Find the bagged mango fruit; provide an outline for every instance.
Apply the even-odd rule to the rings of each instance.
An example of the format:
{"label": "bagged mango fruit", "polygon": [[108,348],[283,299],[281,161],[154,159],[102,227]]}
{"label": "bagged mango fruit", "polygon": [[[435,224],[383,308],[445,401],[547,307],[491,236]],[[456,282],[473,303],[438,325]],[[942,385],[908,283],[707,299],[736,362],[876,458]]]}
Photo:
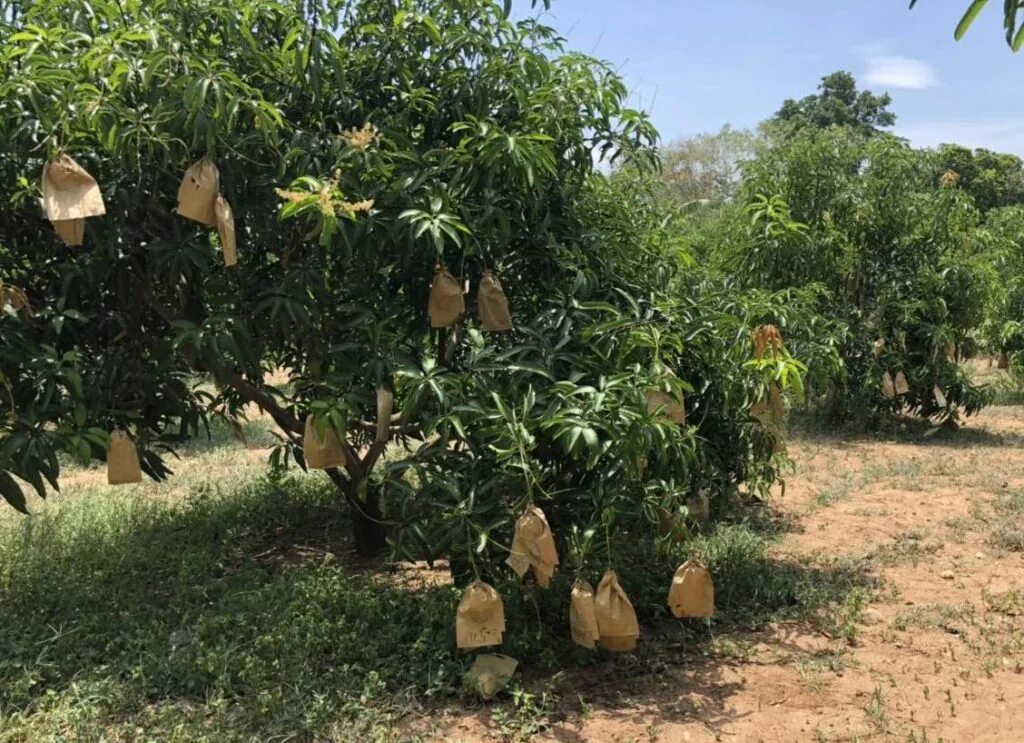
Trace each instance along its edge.
{"label": "bagged mango fruit", "polygon": [[894,384],[896,395],[904,395],[910,393],[910,388],[905,374],[900,370],[896,375]]}
{"label": "bagged mango fruit", "polygon": [[619,583],[616,572],[609,570],[603,577],[598,587],[594,601],[599,636],[597,642],[599,646],[611,652],[630,652],[635,650],[639,634],[639,627],[635,611],[629,599]]}
{"label": "bagged mango fruit", "polygon": [[66,244],[75,246],[83,244],[85,218],[105,215],[105,206],[97,183],[93,177],[67,155],[61,154],[45,165],[42,177],[42,204],[47,217]]}
{"label": "bagged mango fruit", "polygon": [[389,439],[390,433],[390,422],[393,409],[393,402],[394,396],[392,391],[384,386],[379,386],[376,391],[377,424],[376,441],[381,442],[385,442]]}
{"label": "bagged mango fruit", "polygon": [[308,467],[312,469],[326,469],[343,466],[344,462],[344,452],[337,433],[330,425],[325,430],[323,436],[319,436],[314,417],[311,413],[306,419],[303,446],[304,457]]}
{"label": "bagged mango fruit", "polygon": [[881,385],[882,391],[885,397],[891,399],[895,397],[896,395],[894,383],[892,377],[888,371],[885,371],[882,376]]}
{"label": "bagged mango fruit", "polygon": [[461,650],[502,644],[505,627],[505,619],[503,603],[497,591],[487,583],[478,580],[468,586],[465,590],[456,610],[456,635],[457,645]]}
{"label": "bagged mango fruit", "polygon": [[482,327],[485,331],[507,331],[512,329],[513,325],[506,296],[498,279],[492,275],[490,271],[484,271],[478,290],[477,299],[477,307]]}
{"label": "bagged mango fruit", "polygon": [[129,484],[141,482],[142,477],[139,458],[135,444],[123,431],[115,430],[110,435],[110,441],[107,456],[107,474],[108,484],[113,485]]}
{"label": "bagged mango fruit", "polygon": [[699,560],[690,559],[678,568],[673,578],[668,595],[667,602],[675,618],[694,617],[710,617],[714,615],[714,586],[709,572]]}
{"label": "bagged mango fruit", "polygon": [[224,265],[229,267],[237,264],[237,251],[234,219],[232,210],[226,199],[218,194],[216,198],[214,211],[216,226],[223,252]]}
{"label": "bagged mango fruit", "polygon": [[211,227],[217,227],[216,205],[220,186],[218,167],[209,159],[204,157],[186,170],[179,187],[177,211],[179,215]]}
{"label": "bagged mango fruit", "polygon": [[527,570],[532,567],[538,584],[543,588],[547,588],[559,562],[555,543],[545,515],[541,509],[530,504],[518,519],[515,528],[511,550],[506,562],[520,577],[524,576]]}
{"label": "bagged mango fruit", "polygon": [[465,306],[462,288],[457,280],[444,267],[438,267],[431,286],[428,304],[428,312],[432,328],[448,328],[455,324],[465,312]]}
{"label": "bagged mango fruit", "polygon": [[589,649],[594,649],[599,638],[594,592],[592,587],[587,581],[577,580],[572,589],[571,594],[569,620],[572,639],[577,644]]}

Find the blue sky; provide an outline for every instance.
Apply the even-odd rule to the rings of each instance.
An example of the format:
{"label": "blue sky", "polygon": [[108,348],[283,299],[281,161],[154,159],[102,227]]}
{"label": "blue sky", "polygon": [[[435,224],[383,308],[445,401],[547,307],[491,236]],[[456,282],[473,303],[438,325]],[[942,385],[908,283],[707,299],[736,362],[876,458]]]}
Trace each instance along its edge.
{"label": "blue sky", "polygon": [[[896,132],[922,147],[950,141],[1024,155],[1024,52],[1014,56],[1005,44],[1001,24],[1002,3],[992,1],[963,40],[955,43],[951,34],[968,3],[964,0],[921,0],[912,12],[905,0],[553,0],[551,10],[543,15],[544,22],[560,31],[571,47],[614,63],[633,91],[631,105],[649,110],[665,141],[719,128],[726,121],[737,127],[752,127],[778,109],[784,99],[812,93],[823,75],[841,68],[853,72],[861,87],[890,92],[898,119]],[[528,0],[518,0],[519,8],[529,7]]]}

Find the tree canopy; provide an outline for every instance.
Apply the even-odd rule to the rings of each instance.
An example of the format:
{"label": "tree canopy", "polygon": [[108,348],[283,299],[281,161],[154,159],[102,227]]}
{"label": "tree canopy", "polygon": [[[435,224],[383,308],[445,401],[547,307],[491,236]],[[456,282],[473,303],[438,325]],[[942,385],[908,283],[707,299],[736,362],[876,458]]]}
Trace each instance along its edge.
{"label": "tree canopy", "polygon": [[799,100],[787,99],[770,121],[792,129],[811,127],[822,129],[833,126],[848,127],[866,135],[872,135],[895,125],[896,115],[888,109],[892,99],[888,94],[876,95],[868,91],[858,91],[854,76],[846,71],[838,71],[822,77],[817,93],[806,96]]}
{"label": "tree canopy", "polygon": [[[748,339],[753,326],[785,317],[784,297],[740,296],[703,281],[651,197],[647,179],[657,134],[644,115],[626,107],[627,88],[608,64],[564,49],[556,32],[533,19],[511,20],[508,6],[487,0],[328,0],[300,5],[284,0],[125,0],[92,4],[46,0],[5,6],[0,54],[0,198],[11,206],[0,232],[0,278],[19,292],[0,316],[0,491],[14,507],[27,508],[19,477],[42,495],[59,484],[61,454],[103,460],[112,430],[125,430],[138,448],[143,471],[157,479],[171,476],[173,449],[218,415],[235,424],[256,408],[270,414],[280,430],[272,464],[306,466],[304,423],[310,415],[318,435],[339,437],[341,461],[327,470],[352,514],[359,549],[419,558],[451,557],[462,575],[480,574],[505,558],[515,519],[529,503],[540,502],[577,571],[651,551],[698,512],[737,496],[740,486],[764,493],[787,461],[779,435],[749,413],[771,391],[800,393],[802,366],[787,354],[755,359]],[[98,181],[107,214],[88,220],[82,247],[65,246],[43,221],[37,200],[43,164],[60,153],[71,156]],[[218,233],[175,213],[175,196],[185,170],[198,161],[217,165],[221,192],[234,211],[239,262],[225,267]],[[435,328],[427,312],[432,279],[444,267],[463,288],[469,312]],[[474,299],[486,271],[499,279],[511,309],[513,331],[486,332]],[[678,415],[650,402],[652,389],[678,407]],[[612,178],[597,169],[602,162],[623,168]]]}

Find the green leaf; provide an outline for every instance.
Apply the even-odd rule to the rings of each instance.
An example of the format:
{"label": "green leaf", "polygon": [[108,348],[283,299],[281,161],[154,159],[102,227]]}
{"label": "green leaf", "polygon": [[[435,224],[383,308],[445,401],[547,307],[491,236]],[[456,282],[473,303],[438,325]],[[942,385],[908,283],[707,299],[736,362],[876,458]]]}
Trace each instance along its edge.
{"label": "green leaf", "polygon": [[13,507],[17,510],[26,514],[28,513],[26,501],[25,497],[20,487],[14,479],[6,471],[0,470],[0,495]]}
{"label": "green leaf", "polygon": [[958,24],[954,33],[954,38],[958,41],[962,39],[980,12],[987,4],[988,0],[974,0],[965,13]]}

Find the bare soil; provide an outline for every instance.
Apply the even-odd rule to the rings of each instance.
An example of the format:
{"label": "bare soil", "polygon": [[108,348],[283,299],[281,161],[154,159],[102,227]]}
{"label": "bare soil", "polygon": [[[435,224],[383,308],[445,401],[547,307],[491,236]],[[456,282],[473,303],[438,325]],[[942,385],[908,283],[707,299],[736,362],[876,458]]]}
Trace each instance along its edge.
{"label": "bare soil", "polygon": [[[959,431],[941,431],[929,437],[896,431],[893,440],[806,438],[791,444],[798,470],[772,504],[791,528],[776,547],[779,558],[802,560],[825,555],[866,560],[880,585],[856,617],[854,637],[833,638],[807,626],[776,626],[765,632],[721,639],[722,652],[669,664],[639,693],[608,692],[589,701],[562,691],[559,707],[534,738],[546,741],[972,741],[1024,741],[1024,553],[1004,550],[993,536],[999,525],[1014,529],[1015,516],[999,510],[1000,499],[1024,490],[1024,407],[989,408]],[[435,712],[412,726],[436,740],[471,741],[510,738],[508,731],[487,707],[474,711]],[[629,674],[628,659],[610,672]]]}

